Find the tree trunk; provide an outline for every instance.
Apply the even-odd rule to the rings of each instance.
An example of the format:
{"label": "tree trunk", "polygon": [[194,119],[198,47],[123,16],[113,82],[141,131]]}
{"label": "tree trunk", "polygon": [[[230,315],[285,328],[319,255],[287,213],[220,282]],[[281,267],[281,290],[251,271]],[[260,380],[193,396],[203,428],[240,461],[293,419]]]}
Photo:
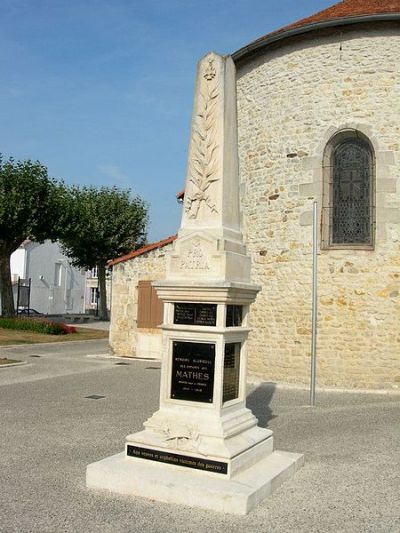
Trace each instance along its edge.
{"label": "tree trunk", "polygon": [[108,320],[106,289],[106,270],[104,265],[98,265],[98,277],[99,295],[100,299],[99,304],[99,320]]}
{"label": "tree trunk", "polygon": [[11,317],[15,316],[15,311],[13,294],[11,277],[10,260],[11,253],[9,249],[4,245],[0,245],[0,279],[1,301],[1,306],[2,316],[7,317]]}

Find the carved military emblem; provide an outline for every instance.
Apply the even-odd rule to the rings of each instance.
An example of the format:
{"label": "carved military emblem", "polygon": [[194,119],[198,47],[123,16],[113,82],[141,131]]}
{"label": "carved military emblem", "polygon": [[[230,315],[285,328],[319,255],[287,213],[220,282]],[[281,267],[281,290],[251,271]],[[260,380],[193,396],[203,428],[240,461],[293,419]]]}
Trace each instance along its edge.
{"label": "carved military emblem", "polygon": [[216,70],[213,64],[214,64],[214,59],[212,58],[211,57],[208,61],[208,65],[205,70],[204,77],[207,81],[210,81],[214,79],[216,75]]}

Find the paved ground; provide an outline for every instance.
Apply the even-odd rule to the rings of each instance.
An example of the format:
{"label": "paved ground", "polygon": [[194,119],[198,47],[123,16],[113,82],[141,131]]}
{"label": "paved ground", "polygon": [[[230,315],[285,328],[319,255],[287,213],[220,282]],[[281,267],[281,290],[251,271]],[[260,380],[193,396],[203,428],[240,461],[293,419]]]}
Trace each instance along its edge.
{"label": "paved ground", "polygon": [[[0,370],[0,532],[45,532],[142,532],[247,532],[400,532],[400,396],[338,393],[318,393],[318,407],[311,409],[307,406],[308,394],[302,391],[277,389],[271,384],[257,387],[250,393],[248,402],[263,425],[274,429],[277,448],[304,453],[306,457],[305,467],[245,518],[153,502],[145,499],[110,496],[88,491],[85,487],[85,469],[87,464],[123,450],[126,433],[141,429],[142,422],[158,407],[159,364],[153,361],[132,361],[127,365],[116,365],[121,361],[92,355],[108,353],[106,342],[101,340],[81,343],[3,348],[1,354],[28,361],[27,365]],[[105,397],[97,400],[85,398],[93,394]]]}

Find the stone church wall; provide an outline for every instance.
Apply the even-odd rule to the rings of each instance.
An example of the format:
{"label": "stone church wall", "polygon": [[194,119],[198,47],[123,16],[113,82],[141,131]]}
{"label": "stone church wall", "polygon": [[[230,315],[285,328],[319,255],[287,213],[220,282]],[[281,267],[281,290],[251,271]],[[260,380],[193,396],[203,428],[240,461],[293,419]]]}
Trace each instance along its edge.
{"label": "stone church wall", "polygon": [[267,381],[281,381],[308,384],[310,361],[312,249],[312,203],[315,198],[322,205],[322,159],[326,144],[337,131],[352,128],[368,137],[374,149],[376,161],[376,226],[374,250],[319,250],[319,290],[317,383],[324,386],[371,388],[400,388],[400,73],[399,69],[400,39],[398,28],[380,22],[379,26],[337,30],[285,44],[238,68],[238,105],[241,202],[244,236],[252,261],[252,279],[264,287],[251,309],[252,332],[249,343],[249,371]]}
{"label": "stone church wall", "polygon": [[110,330],[110,344],[115,355],[160,358],[161,331],[157,329],[137,328],[138,298],[138,280],[148,280],[153,281],[165,278],[166,260],[166,254],[173,247],[169,245],[146,253],[131,260],[117,264],[113,267],[112,290],[112,306]]}

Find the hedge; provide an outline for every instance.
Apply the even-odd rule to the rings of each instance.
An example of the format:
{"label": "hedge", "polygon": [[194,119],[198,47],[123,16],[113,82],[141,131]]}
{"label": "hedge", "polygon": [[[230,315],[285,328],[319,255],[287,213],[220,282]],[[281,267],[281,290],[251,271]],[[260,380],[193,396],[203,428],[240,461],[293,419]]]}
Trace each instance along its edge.
{"label": "hedge", "polygon": [[33,318],[6,318],[0,317],[0,328],[31,331],[39,333],[55,335],[61,335],[76,332],[75,328],[70,327],[62,323],[57,323],[41,319]]}

